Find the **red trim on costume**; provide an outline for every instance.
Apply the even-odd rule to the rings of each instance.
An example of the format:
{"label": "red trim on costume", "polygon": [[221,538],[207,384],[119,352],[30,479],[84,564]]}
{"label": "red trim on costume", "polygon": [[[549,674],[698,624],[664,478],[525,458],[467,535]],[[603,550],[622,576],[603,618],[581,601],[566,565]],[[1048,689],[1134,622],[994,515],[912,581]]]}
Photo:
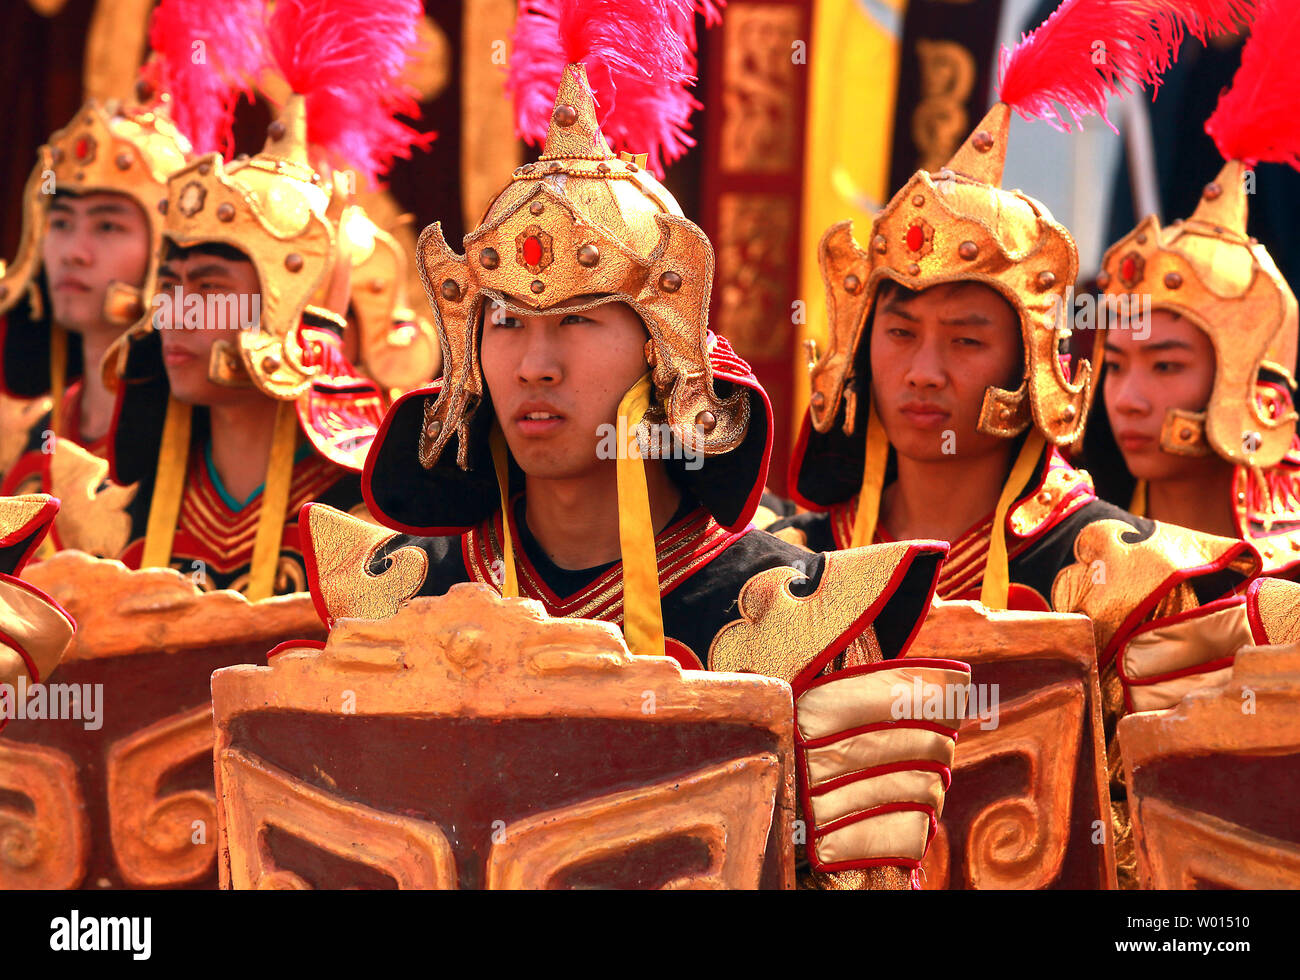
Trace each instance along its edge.
{"label": "red trim on costume", "polygon": [[806,409],[792,452],[787,474],[787,491],[791,499],[802,508],[816,512],[829,511],[833,505],[817,504],[803,496],[798,489],[800,472],[811,434],[811,420],[810,409]]}
{"label": "red trim on costume", "polygon": [[[1210,672],[1232,664],[1235,658],[1235,650],[1232,654],[1199,664],[1191,665],[1177,670],[1139,678],[1130,677],[1125,671],[1123,656],[1116,659],[1116,671],[1123,687],[1126,711],[1134,711],[1129,688],[1136,686],[1146,686],[1188,675]],[[1144,624],[1132,632],[1125,644],[1144,633],[1178,623],[1197,619],[1245,603],[1249,621],[1250,606],[1242,595],[1231,595],[1200,606]]]}
{"label": "red trim on costume", "polygon": [[[942,658],[909,658],[904,664],[902,657],[865,664],[857,665],[817,678],[801,690],[801,694],[837,680],[868,674],[884,670],[895,670],[903,668],[932,668],[952,670],[971,674],[971,669],[968,663]],[[922,616],[921,621],[926,617]]]}
{"label": "red trim on costume", "polygon": [[[939,772],[947,790],[951,777],[943,765],[929,760],[903,761],[840,775],[812,791],[808,772],[807,751],[862,734],[903,729],[930,731],[957,740],[958,729],[927,720],[909,718],[864,724],[813,739],[803,739],[798,724],[798,697],[807,690],[848,677],[895,669],[900,665],[897,659],[851,667],[814,681],[802,688],[796,687],[798,679],[791,685],[796,691],[794,741],[796,750],[800,804],[807,826],[813,828],[816,841],[837,828],[879,814],[901,810],[912,810],[929,813],[930,823],[925,846],[927,850],[937,826],[932,809],[921,804],[907,803],[890,803],[841,818],[818,829],[812,810],[812,797],[848,783],[867,778],[872,774],[915,769]],[[811,843],[807,850],[810,864],[819,871],[843,870],[883,865],[893,865],[916,869],[921,862],[903,858],[874,858],[824,864],[817,858],[815,846]],[[968,664],[943,658],[918,658],[906,662],[908,666],[955,670],[969,677],[971,671]],[[895,589],[887,587],[881,594],[889,598]]]}
{"label": "red trim on costume", "polygon": [[16,651],[25,664],[33,683],[41,683],[42,679],[34,661],[26,649],[4,630],[0,629],[0,642]]}
{"label": "red trim on costume", "polygon": [[705,666],[694,652],[685,644],[671,637],[665,637],[665,651],[667,656],[677,661],[684,670],[706,670]]}
{"label": "red trim on costume", "polygon": [[319,455],[345,469],[359,473],[385,414],[383,392],[373,381],[358,374],[341,352],[342,340],[331,331],[300,323],[298,329],[306,366],[321,368],[321,377],[313,381],[305,393],[294,402],[300,427]]}
{"label": "red trim on costume", "polygon": [[[237,512],[231,510],[212,481],[201,449],[196,447],[191,454],[169,563],[173,561],[202,561],[219,573],[228,574],[250,563],[262,506],[261,493]],[[342,479],[344,471],[327,459],[313,454],[295,464],[279,550],[303,554],[302,539],[297,522],[305,505],[316,500]],[[128,568],[138,568],[143,555],[144,538],[137,538],[125,548],[119,558]],[[303,559],[309,579],[314,563]]]}
{"label": "red trim on costume", "polygon": [[[950,550],[948,543],[936,541],[932,542],[934,551],[940,552],[939,560],[935,562],[935,568],[926,592],[926,598],[911,630],[892,659],[899,660],[905,657],[908,650],[914,641],[933,603],[939,580],[946,562],[946,557]],[[911,662],[920,664],[939,663],[943,661],[926,658],[920,658]],[[927,549],[919,544],[915,547],[917,554]],[[969,665],[960,664],[959,669],[963,668],[969,673]]]}
{"label": "red trim on costume", "polygon": [[12,575],[0,573],[0,580],[22,590],[53,607],[69,624],[75,634],[77,625],[72,616],[55,600],[41,589]]}
{"label": "red trim on costume", "polygon": [[[1176,569],[1167,576],[1156,589],[1123,620],[1104,650],[1099,652],[1098,662],[1099,670],[1108,665],[1149,613],[1177,586],[1193,578],[1224,570],[1244,555],[1255,555],[1257,567],[1261,564],[1257,551],[1247,542],[1240,541],[1216,561],[1189,569]],[[1217,603],[1230,599],[1241,599],[1240,594],[1233,594],[1176,615],[1151,621],[1160,624],[1179,621],[1215,607]],[[1254,580],[1259,574],[1257,569],[1250,578]]]}
{"label": "red trim on costume", "polygon": [[118,379],[111,423],[108,432],[104,457],[109,463],[108,478],[119,485],[123,482],[119,479],[116,455],[117,434],[120,430],[121,415],[126,396],[126,392],[129,382],[125,379]]}
{"label": "red trim on costume", "polygon": [[[813,844],[806,849],[810,863],[816,870],[828,872],[883,866],[899,866],[914,871],[920,867],[921,861],[900,856],[864,859],[825,863],[821,862],[816,856],[816,845]],[[933,809],[923,804],[906,803],[885,804],[866,813],[862,818],[893,812],[911,811],[925,813],[929,819],[929,826],[924,850],[928,850],[928,846],[937,830],[937,823]],[[819,840],[825,835],[819,832],[813,840]]]}
{"label": "red trim on costume", "polygon": [[28,492],[47,492],[51,486],[49,471],[49,464],[52,453],[46,453],[39,450],[24,452],[6,473],[3,482],[0,486],[0,496],[15,496],[22,483],[34,476],[39,477],[38,490]]}
{"label": "red trim on costume", "polygon": [[[417,536],[460,536],[469,530],[470,526],[452,527],[422,527],[405,524],[392,518],[375,500],[371,489],[375,462],[380,447],[385,441],[392,422],[405,402],[414,398],[437,398],[442,391],[442,378],[424,386],[413,389],[399,396],[387,409],[367,453],[362,471],[361,487],[363,499],[370,513],[385,526],[404,533]],[[418,446],[412,446],[410,452],[418,452]]]}
{"label": "red trim on costume", "polygon": [[1258,592],[1266,580],[1262,577],[1256,579],[1249,584],[1244,595],[1246,606],[1248,621],[1253,640],[1256,645],[1271,645],[1272,641],[1259,613],[1258,598]]}
{"label": "red trim on costume", "polygon": [[725,337],[708,333],[716,339],[709,356],[714,377],[747,388],[761,399],[765,420],[765,443],[761,458],[761,463],[746,501],[734,523],[730,525],[719,525],[732,532],[742,532],[751,521],[758,507],[767,482],[773,438],[774,418],[768,395],[747,363],[736,354]]}
{"label": "red trim on costume", "polygon": [[[827,662],[837,655],[871,623],[876,619],[881,608],[892,598],[894,593],[911,570],[916,557],[922,553],[933,553],[942,542],[911,546],[873,602],[825,649],[810,661],[806,667],[790,682],[796,698],[806,689],[808,682],[823,670]],[[918,614],[918,623],[923,620],[929,607],[928,602]],[[907,641],[908,646],[911,642],[917,628],[915,626]]]}
{"label": "red trim on costume", "polygon": [[9,547],[26,537],[32,536],[26,547],[19,555],[13,567],[13,573],[7,577],[12,578],[20,573],[44,538],[50,531],[61,504],[59,499],[51,496],[30,519],[16,529],[0,538],[0,547]]}
{"label": "red trim on costume", "polygon": [[838,731],[828,735],[806,740],[800,735],[797,723],[795,730],[796,745],[805,749],[816,749],[859,735],[882,731],[901,729],[916,729],[928,731],[955,739],[959,729],[925,719],[901,718],[902,719],[874,722]]}
{"label": "red trim on costume", "polygon": [[326,645],[325,641],[313,640],[307,640],[289,640],[283,641],[267,652],[266,657],[268,664],[273,657],[291,648],[297,649],[308,648],[323,651]]}
{"label": "red trim on costume", "polygon": [[[661,599],[720,555],[746,532],[727,532],[700,506],[659,533],[655,539]],[[621,627],[623,620],[622,562],[618,561],[589,584],[569,597],[558,597],[546,583],[522,547],[515,547],[515,564],[521,596],[541,601],[550,615],[560,617],[576,616],[581,610],[584,618],[610,622]],[[503,559],[502,548],[501,513],[499,509],[487,520],[462,535],[462,553],[466,569],[473,580],[491,586],[500,591],[502,586],[492,574],[492,566]],[[511,532],[515,543],[521,540],[511,500]],[[596,608],[582,610],[599,592],[610,593]]]}
{"label": "red trim on costume", "polygon": [[828,823],[822,828],[815,830],[815,838],[819,840],[832,832],[884,813],[909,811],[924,812],[933,815],[934,809],[928,805],[909,802],[890,802],[846,815]]}
{"label": "red trim on costume", "polygon": [[949,767],[933,760],[919,760],[902,761],[878,765],[859,770],[839,776],[820,784],[810,792],[812,796],[820,796],[854,782],[902,771],[929,771],[941,776],[944,789],[949,789],[951,782],[951,771]]}

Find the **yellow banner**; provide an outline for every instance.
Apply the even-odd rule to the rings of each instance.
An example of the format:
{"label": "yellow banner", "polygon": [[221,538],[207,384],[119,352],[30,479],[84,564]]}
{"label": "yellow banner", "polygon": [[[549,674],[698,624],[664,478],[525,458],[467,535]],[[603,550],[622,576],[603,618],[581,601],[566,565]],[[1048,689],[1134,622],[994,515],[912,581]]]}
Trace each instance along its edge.
{"label": "yellow banner", "polygon": [[806,304],[806,322],[799,327],[800,353],[794,364],[794,426],[797,434],[810,395],[802,341],[812,338],[823,351],[828,337],[824,293],[817,258],[817,246],[824,231],[837,220],[852,219],[860,241],[874,214],[887,200],[902,22],[907,0],[816,0],[809,63],[811,74],[806,120],[805,171],[800,254],[800,296]]}

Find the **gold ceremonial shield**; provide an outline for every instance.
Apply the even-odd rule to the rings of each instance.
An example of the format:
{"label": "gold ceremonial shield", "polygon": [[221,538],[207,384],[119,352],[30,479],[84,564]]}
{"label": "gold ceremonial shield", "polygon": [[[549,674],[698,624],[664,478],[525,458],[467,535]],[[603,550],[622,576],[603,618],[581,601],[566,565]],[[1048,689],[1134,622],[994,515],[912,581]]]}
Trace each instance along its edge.
{"label": "gold ceremonial shield", "polygon": [[339,620],[324,648],[285,648],[268,667],[233,666],[213,675],[222,886],[232,888],[787,888],[793,886],[795,826],[791,692],[784,682],[760,676],[683,670],[669,658],[631,656],[617,628],[607,623],[549,617],[535,600],[504,599],[484,586],[462,584],[440,597],[414,599],[385,620]]}
{"label": "gold ceremonial shield", "polygon": [[1165,889],[1212,888],[1261,889],[1300,888],[1300,649],[1300,645],[1247,647],[1237,653],[1230,678],[1222,686],[1192,692],[1172,709],[1131,714],[1119,721],[1118,734],[1126,774],[1137,856],[1138,878],[1143,887]]}
{"label": "gold ceremonial shield", "polygon": [[170,569],[131,571],[117,561],[96,559],[79,552],[63,552],[27,570],[25,578],[60,602],[77,621],[78,632],[42,692],[29,691],[20,716],[8,722],[0,744],[0,888],[216,887],[217,832],[211,763],[213,737],[209,679],[214,668],[264,659],[266,651],[287,637],[324,636],[308,594],[250,602],[231,590],[203,593],[183,575]]}
{"label": "gold ceremonial shield", "polygon": [[923,888],[1091,889],[1116,887],[1103,728],[1093,627],[1083,615],[1020,611],[992,611],[973,601],[936,601],[907,657],[957,658],[970,664],[972,687],[958,737],[952,779],[937,832],[922,866]]}

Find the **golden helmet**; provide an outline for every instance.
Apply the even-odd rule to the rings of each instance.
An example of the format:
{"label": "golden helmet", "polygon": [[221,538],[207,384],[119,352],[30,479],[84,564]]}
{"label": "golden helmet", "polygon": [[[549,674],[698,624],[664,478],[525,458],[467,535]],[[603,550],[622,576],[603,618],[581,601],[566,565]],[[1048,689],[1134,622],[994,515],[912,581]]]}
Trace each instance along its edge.
{"label": "golden helmet", "polygon": [[[49,208],[56,192],[124,194],[142,209],[151,234],[150,258],[144,288],[153,282],[164,218],[160,208],[169,175],[185,164],[191,145],[167,117],[164,103],[149,107],[125,107],[117,103],[88,100],[66,126],[56,132],[37,150],[37,160],[23,192],[23,225],[17,256],[9,267],[0,262],[0,316],[8,315],[21,300],[29,302],[30,320],[43,323],[47,319],[39,279]],[[48,379],[44,365],[32,365],[30,356],[16,355],[6,332],[5,354],[6,379],[19,382],[13,393],[29,397],[43,393]],[[106,296],[105,318],[127,327],[145,312],[144,289],[120,282]],[[23,342],[25,355],[43,351],[48,362],[49,332],[33,347],[33,338],[12,338],[13,342]],[[16,379],[20,366],[27,379]]]}
{"label": "golden helmet", "polygon": [[443,362],[442,379],[399,397],[388,412],[367,463],[362,485],[371,513],[384,524],[414,533],[459,534],[491,515],[500,505],[501,486],[489,443],[494,422],[480,363],[481,323],[489,308],[526,315],[569,313],[621,301],[638,313],[649,335],[644,349],[651,389],[645,423],[667,426],[700,466],[690,470],[669,459],[681,481],[722,526],[738,531],[751,520],[765,485],[773,429],[770,402],[752,371],[724,339],[707,330],[714,261],[712,246],[702,230],[684,217],[675,199],[645,168],[645,156],[614,155],[600,129],[585,66],[576,62],[564,68],[539,161],[520,167],[489,206],[479,227],[464,237],[464,255],[450,250],[437,223],[426,227],[417,244],[417,264],[434,316]]}
{"label": "golden helmet", "polygon": [[[1202,456],[1212,451],[1233,463],[1266,469],[1277,464],[1291,448],[1297,417],[1288,395],[1260,375],[1270,373],[1294,392],[1298,320],[1297,299],[1263,246],[1247,235],[1246,181],[1254,176],[1241,161],[1230,161],[1204,190],[1193,216],[1164,227],[1151,215],[1107,251],[1098,283],[1109,297],[1150,296],[1152,309],[1178,313],[1206,333],[1214,348],[1216,372],[1212,392],[1205,411],[1170,410],[1162,426],[1161,447],[1169,453]],[[1098,344],[1094,357],[1100,365],[1105,345]]]}
{"label": "golden helmet", "polygon": [[646,419],[668,424],[683,444],[710,457],[734,450],[745,438],[750,419],[750,399],[742,390],[723,398],[716,395],[710,356],[714,340],[707,327],[714,263],[713,249],[703,230],[684,217],[675,199],[645,168],[645,158],[613,154],[597,123],[596,109],[583,64],[571,64],[564,70],[540,160],[520,167],[489,207],[480,226],[464,238],[465,254],[457,255],[446,243],[438,222],[425,229],[417,246],[417,263],[438,324],[444,379],[441,397],[429,400],[419,446],[420,461],[431,469],[454,433],[458,435],[457,464],[468,467],[469,419],[485,394],[478,353],[479,320],[487,303],[521,314],[573,312],[611,301],[625,302],[639,314],[650,335],[646,351],[657,399]]}
{"label": "golden helmet", "polygon": [[888,279],[914,291],[953,281],[977,281],[994,289],[1014,308],[1020,320],[1024,354],[1024,378],[1016,390],[988,387],[979,420],[979,430],[1012,439],[1033,425],[1056,446],[1070,446],[1081,436],[1092,394],[1092,371],[1085,360],[1070,380],[1060,356],[1066,295],[1077,275],[1078,259],[1074,241],[1043,204],[1019,191],[1001,189],[1011,108],[1000,102],[989,112],[944,169],[936,173],[918,171],[875,218],[865,249],[854,239],[851,221],[831,226],[820,243],[819,259],[827,296],[830,336],[828,349],[811,366],[810,420],[817,433],[828,433],[843,411],[843,433],[852,436],[858,415],[857,399],[866,395],[866,378],[857,378],[855,364],[881,283]]}
{"label": "golden helmet", "polygon": [[[239,249],[250,258],[261,282],[259,328],[239,331],[238,360],[257,387],[275,399],[290,400],[303,395],[320,369],[301,342],[297,329],[305,312],[333,324],[342,333],[343,317],[319,304],[333,290],[336,270],[346,276],[349,263],[339,262],[337,218],[330,214],[335,197],[344,195],[341,172],[331,179],[318,172],[307,159],[305,97],[292,94],[277,120],[269,125],[267,143],[258,155],[224,163],[219,153],[208,154],[173,174],[168,182],[163,237],[183,249],[206,243],[220,243]],[[214,364],[214,380],[232,382],[231,367]]]}

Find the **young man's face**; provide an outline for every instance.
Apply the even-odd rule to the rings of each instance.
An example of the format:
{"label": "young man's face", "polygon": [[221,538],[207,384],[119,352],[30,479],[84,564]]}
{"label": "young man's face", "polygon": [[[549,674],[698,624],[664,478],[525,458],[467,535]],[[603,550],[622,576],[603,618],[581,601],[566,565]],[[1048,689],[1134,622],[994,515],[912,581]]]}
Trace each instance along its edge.
{"label": "young man's face", "polygon": [[648,335],[637,314],[624,303],[606,303],[578,313],[522,316],[488,309],[483,328],[481,365],[497,418],[514,458],[530,478],[565,479],[578,477],[610,462],[596,457],[603,424],[615,424],[618,405],[626,392],[648,368],[643,351]]}
{"label": "young man's face", "polygon": [[78,333],[103,329],[105,296],[111,280],[138,288],[144,283],[151,250],[151,237],[147,219],[139,205],[122,193],[96,193],[79,196],[64,193],[56,195],[50,205],[42,254],[50,295],[53,320],[60,326]]}
{"label": "young man's face", "polygon": [[153,321],[160,334],[164,360],[172,395],[184,403],[207,406],[229,403],[247,397],[249,391],[215,384],[208,379],[212,346],[221,339],[237,349],[239,333],[249,326],[241,323],[241,310],[255,314],[260,304],[260,283],[253,262],[227,254],[204,252],[201,246],[187,250],[169,249],[159,270],[158,288],[153,307]]}
{"label": "young man's face", "polygon": [[976,430],[987,387],[994,386],[1015,390],[1024,372],[1019,320],[1013,308],[994,290],[980,283],[961,282],[935,286],[916,293],[888,283],[881,287],[870,338],[871,386],[877,410],[892,447],[903,457],[921,461],[942,461],[979,456],[1006,448],[1007,440]]}
{"label": "young man's face", "polygon": [[1138,479],[1169,479],[1201,472],[1206,459],[1173,455],[1160,449],[1160,433],[1168,410],[1204,411],[1213,388],[1216,361],[1213,346],[1208,336],[1193,323],[1167,310],[1154,310],[1149,318],[1150,332],[1114,328],[1105,333],[1105,358],[1104,401],[1109,423],[1129,471]]}

